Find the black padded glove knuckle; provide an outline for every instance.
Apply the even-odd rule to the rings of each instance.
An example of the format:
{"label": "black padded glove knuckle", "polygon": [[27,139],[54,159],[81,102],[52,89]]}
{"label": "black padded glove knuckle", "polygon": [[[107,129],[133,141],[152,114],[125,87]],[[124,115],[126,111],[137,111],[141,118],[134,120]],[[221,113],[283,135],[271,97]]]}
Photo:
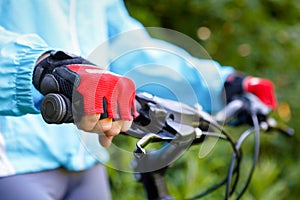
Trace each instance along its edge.
{"label": "black padded glove knuckle", "polygon": [[77,83],[79,78],[77,74],[67,68],[66,66],[72,64],[84,64],[95,65],[90,62],[82,57],[71,54],[61,51],[49,51],[50,55],[38,63],[35,67],[33,74],[33,83],[37,90],[39,90],[42,94],[55,93],[60,93],[64,94],[71,99],[74,83]]}
{"label": "black padded glove knuckle", "polygon": [[77,81],[78,83],[80,79],[78,75],[69,69],[65,66],[61,66],[63,67],[58,67],[53,71],[53,75],[55,78],[59,86],[59,90],[58,93],[60,93],[65,94],[68,98],[72,99],[71,98],[73,91],[74,86],[77,86]]}
{"label": "black padded glove knuckle", "polygon": [[60,90],[58,81],[56,79],[53,74],[46,74],[43,78],[42,80],[41,78],[40,87],[40,92],[45,95],[49,93],[59,93],[59,89]]}
{"label": "black padded glove knuckle", "polygon": [[242,74],[236,73],[232,73],[234,74],[229,75],[224,84],[224,86],[226,97],[226,101],[228,102],[232,101],[235,96],[240,95],[243,93],[243,80],[244,80],[246,76]]}

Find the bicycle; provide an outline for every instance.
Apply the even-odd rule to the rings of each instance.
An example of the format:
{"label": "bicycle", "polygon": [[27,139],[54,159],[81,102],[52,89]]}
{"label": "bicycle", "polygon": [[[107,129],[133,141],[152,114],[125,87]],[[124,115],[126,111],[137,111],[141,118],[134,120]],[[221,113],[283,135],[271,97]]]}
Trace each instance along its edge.
{"label": "bicycle", "polygon": [[[164,176],[170,164],[183,154],[190,146],[204,143],[207,137],[214,137],[229,142],[233,151],[226,177],[221,181],[203,192],[188,199],[197,199],[205,196],[225,185],[225,191],[224,198],[229,199],[236,191],[240,176],[240,166],[242,159],[241,149],[244,141],[252,134],[254,134],[254,149],[252,166],[245,183],[242,188],[236,195],[236,199],[240,199],[245,192],[250,182],[259,156],[260,136],[261,131],[267,132],[272,130],[276,130],[288,136],[294,135],[294,130],[287,126],[278,124],[276,120],[268,115],[272,111],[255,96],[249,93],[239,96],[229,103],[225,108],[214,115],[212,115],[202,110],[200,106],[192,107],[176,101],[160,98],[147,93],[137,93],[136,100],[137,109],[140,114],[135,120],[130,130],[122,134],[139,139],[133,152],[135,156],[132,166],[136,173],[136,180],[142,182],[148,200],[168,200],[174,198],[169,194]],[[63,101],[62,97],[57,94],[48,94],[44,99],[42,105],[42,114],[46,122],[51,123],[61,123],[63,118],[70,120],[72,117],[69,111],[71,103]],[[224,128],[223,124],[237,125],[246,123],[251,127],[243,132],[235,142]],[[163,145],[157,149],[147,150],[146,147],[151,143],[155,143],[162,141]],[[53,108],[57,111],[61,111],[58,113],[53,113]]]}

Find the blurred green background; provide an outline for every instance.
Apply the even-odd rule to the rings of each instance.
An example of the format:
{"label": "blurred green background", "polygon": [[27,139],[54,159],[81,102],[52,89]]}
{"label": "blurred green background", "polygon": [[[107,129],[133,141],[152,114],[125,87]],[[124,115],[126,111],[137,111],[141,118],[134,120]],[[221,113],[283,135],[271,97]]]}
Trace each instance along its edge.
{"label": "blurred green background", "polygon": [[[213,59],[224,65],[228,65],[247,74],[269,78],[274,82],[279,106],[273,115],[279,118],[281,122],[287,124],[295,129],[295,135],[290,138],[277,133],[262,134],[259,161],[250,185],[242,199],[265,199],[269,200],[284,199],[299,199],[300,181],[300,158],[299,135],[300,127],[299,123],[300,105],[300,5],[299,0],[158,0],[154,1],[136,0],[124,0],[131,15],[148,27],[162,27],[178,31],[191,37],[204,47]],[[231,150],[228,145],[222,145],[218,143],[214,151],[207,157],[203,159],[198,158],[199,147],[193,147],[168,170],[167,179],[169,189],[176,199],[183,199],[197,194],[224,178],[228,166]],[[117,171],[109,168],[113,195],[114,199],[145,199],[145,195],[141,184],[134,181],[133,174]],[[241,167],[245,172],[249,171],[253,149],[253,139],[249,138],[245,144],[245,161]],[[223,199],[224,186],[214,193],[202,199]],[[125,143],[126,138],[120,136],[115,142]],[[135,141],[128,141],[132,143],[133,150]],[[237,134],[241,132],[238,130],[233,130]]]}

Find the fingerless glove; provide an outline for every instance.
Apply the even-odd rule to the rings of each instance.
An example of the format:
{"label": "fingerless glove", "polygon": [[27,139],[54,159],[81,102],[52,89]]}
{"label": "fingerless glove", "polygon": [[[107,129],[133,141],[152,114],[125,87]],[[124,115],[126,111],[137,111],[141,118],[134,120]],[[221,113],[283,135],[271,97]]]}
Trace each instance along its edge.
{"label": "fingerless glove", "polygon": [[72,103],[72,107],[78,112],[83,112],[83,114],[102,114],[106,113],[108,118],[116,119],[120,118],[124,120],[131,120],[138,115],[136,111],[134,103],[135,97],[135,86],[133,81],[129,78],[112,73],[98,67],[84,58],[61,51],[51,51],[49,56],[44,59],[36,65],[33,74],[33,84],[42,94],[46,95],[50,93],[57,93],[66,96]]}

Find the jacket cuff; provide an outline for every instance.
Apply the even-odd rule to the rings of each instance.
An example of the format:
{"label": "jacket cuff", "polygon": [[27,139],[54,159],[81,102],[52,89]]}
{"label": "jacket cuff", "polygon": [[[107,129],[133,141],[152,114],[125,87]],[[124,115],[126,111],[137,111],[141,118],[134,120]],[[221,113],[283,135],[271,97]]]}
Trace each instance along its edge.
{"label": "jacket cuff", "polygon": [[[24,114],[28,113],[35,114],[40,112],[40,104],[43,98],[43,95],[37,91],[34,87],[32,83],[32,78],[34,66],[38,58],[45,52],[50,49],[43,43],[40,45],[29,45],[28,48],[23,49],[23,51],[19,53],[19,60],[17,60],[18,70],[16,76],[16,105],[19,112]],[[27,45],[22,43],[25,41],[21,40],[23,41],[16,44],[21,45]]]}
{"label": "jacket cuff", "polygon": [[26,52],[24,56],[21,57],[20,62],[20,67],[17,73],[16,92],[17,106],[19,110],[23,113],[39,113],[39,109],[41,101],[43,97],[44,96],[38,92],[34,87],[32,83],[32,78],[33,70],[35,62],[40,55],[46,50],[44,49],[31,49],[30,51]]}

